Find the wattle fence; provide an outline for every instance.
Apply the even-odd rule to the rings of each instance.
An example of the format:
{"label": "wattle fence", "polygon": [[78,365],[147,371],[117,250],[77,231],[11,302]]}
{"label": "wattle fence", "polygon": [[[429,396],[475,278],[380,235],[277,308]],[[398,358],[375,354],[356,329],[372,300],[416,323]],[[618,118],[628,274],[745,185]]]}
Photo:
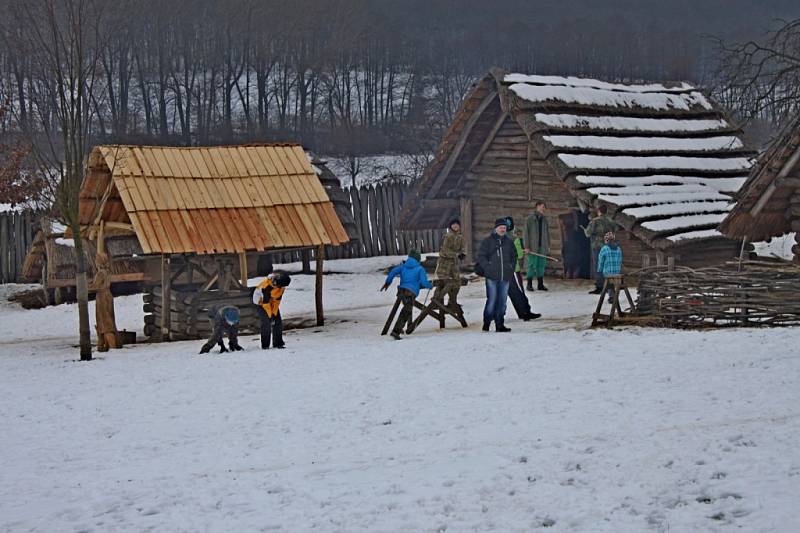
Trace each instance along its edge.
{"label": "wattle fence", "polygon": [[29,246],[33,240],[34,234],[34,225],[36,218],[32,212],[18,212],[8,211],[0,213],[0,283],[13,283],[17,281]]}

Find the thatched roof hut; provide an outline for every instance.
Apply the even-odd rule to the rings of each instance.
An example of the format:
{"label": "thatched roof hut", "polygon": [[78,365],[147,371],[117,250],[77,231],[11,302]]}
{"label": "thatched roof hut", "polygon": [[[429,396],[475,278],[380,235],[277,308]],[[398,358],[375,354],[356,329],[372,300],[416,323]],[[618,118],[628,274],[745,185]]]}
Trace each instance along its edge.
{"label": "thatched roof hut", "polygon": [[619,235],[628,267],[640,267],[643,254],[662,261],[671,256],[677,263],[691,266],[720,262],[736,255],[738,245],[715,229],[731,208],[732,196],[746,180],[754,153],[743,145],[741,131],[728,120],[724,112],[697,89],[685,83],[621,84],[581,78],[511,74],[495,68],[480,80],[465,98],[435,157],[418,186],[414,197],[404,207],[403,221],[407,228],[442,227],[451,216],[459,214],[473,248],[491,229],[494,218],[509,214],[520,220],[530,214],[537,199],[548,203],[554,255],[562,256],[565,249],[578,242],[589,206],[604,204],[623,230]]}
{"label": "thatched roof hut", "polygon": [[[786,125],[770,148],[762,154],[748,179],[737,195],[737,204],[722,223],[719,229],[731,237],[756,241],[766,240],[796,231],[795,242],[800,243],[800,116]],[[800,244],[796,244],[793,248],[795,262],[800,263]]]}

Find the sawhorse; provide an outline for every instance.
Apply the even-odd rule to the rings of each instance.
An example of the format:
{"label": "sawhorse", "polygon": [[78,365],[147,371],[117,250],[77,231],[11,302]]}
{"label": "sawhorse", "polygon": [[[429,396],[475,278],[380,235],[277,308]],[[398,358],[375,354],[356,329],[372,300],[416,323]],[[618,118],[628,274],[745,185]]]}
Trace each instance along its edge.
{"label": "sawhorse", "polygon": [[[603,287],[593,318],[591,327],[595,327],[601,325],[611,328],[615,322],[623,323],[627,314],[635,310],[635,304],[627,287],[623,275],[606,276]],[[614,288],[611,304],[611,309],[608,315],[602,314],[601,311],[608,288]],[[630,306],[629,312],[623,312],[620,305],[620,293],[624,291]]]}
{"label": "sawhorse", "polygon": [[[445,306],[441,303],[435,300],[431,300],[427,305],[422,303],[415,299],[413,304],[415,308],[421,311],[416,319],[410,318],[405,328],[406,334],[411,334],[428,315],[438,321],[440,330],[445,328],[445,319],[448,315],[455,319],[463,328],[467,328],[468,326],[460,306],[456,309]],[[397,297],[387,320],[382,330],[381,335],[386,335],[389,331],[400,307],[401,303],[401,299]]]}

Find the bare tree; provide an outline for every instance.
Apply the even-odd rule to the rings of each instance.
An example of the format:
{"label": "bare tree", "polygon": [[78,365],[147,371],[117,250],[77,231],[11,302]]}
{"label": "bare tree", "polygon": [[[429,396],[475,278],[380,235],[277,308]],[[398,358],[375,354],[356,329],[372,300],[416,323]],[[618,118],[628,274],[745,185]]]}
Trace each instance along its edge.
{"label": "bare tree", "polygon": [[99,59],[98,52],[101,48],[101,6],[93,0],[30,0],[15,6],[16,22],[26,28],[24,43],[33,68],[36,81],[29,97],[36,120],[32,120],[41,130],[28,129],[27,134],[40,169],[57,174],[56,206],[59,215],[71,230],[75,242],[76,262],[76,288],[79,316],[80,360],[92,360],[88,310],[88,290],[83,238],[79,215],[79,193],[85,170],[89,148],[92,111],[91,102]]}
{"label": "bare tree", "polygon": [[761,41],[752,40],[741,43],[728,44],[719,39],[715,40],[720,58],[719,68],[717,72],[718,83],[717,98],[728,107],[735,110],[745,119],[763,118],[773,122],[780,122],[790,114],[800,111],[800,19],[782,23],[780,28],[770,33]]}

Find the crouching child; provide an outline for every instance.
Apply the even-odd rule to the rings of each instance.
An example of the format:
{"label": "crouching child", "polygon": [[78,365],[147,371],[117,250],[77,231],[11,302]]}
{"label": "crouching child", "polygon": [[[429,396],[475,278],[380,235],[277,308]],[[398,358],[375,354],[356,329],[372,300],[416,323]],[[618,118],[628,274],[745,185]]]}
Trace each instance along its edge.
{"label": "crouching child", "polygon": [[400,340],[403,329],[412,316],[414,302],[421,288],[431,289],[432,287],[425,270],[420,263],[421,255],[418,251],[412,250],[409,254],[407,260],[390,271],[380,291],[384,291],[388,289],[395,277],[400,277],[397,297],[401,300],[402,308],[390,335],[396,340]]}
{"label": "crouching child", "polygon": [[[238,308],[234,306],[224,306],[220,308],[213,308],[209,309],[209,316],[212,326],[212,335],[201,349],[200,354],[209,353],[216,343],[220,346],[220,353],[230,351],[238,351],[243,349],[238,343],[238,330],[240,318],[240,313]],[[227,333],[229,344],[229,349],[225,347],[223,338]]]}
{"label": "crouching child", "polygon": [[[622,272],[622,266],[623,256],[622,251],[617,242],[613,232],[607,232],[604,236],[604,245],[599,252],[597,264],[598,278],[602,280],[610,276],[619,276]],[[607,291],[609,302],[613,300],[614,288],[609,286]]]}
{"label": "crouching child", "polygon": [[261,349],[268,349],[271,341],[273,348],[282,349],[286,347],[282,336],[282,319],[279,309],[285,289],[289,286],[291,279],[288,274],[280,272],[268,275],[256,288],[253,294],[253,303],[258,307],[258,311],[261,321]]}

